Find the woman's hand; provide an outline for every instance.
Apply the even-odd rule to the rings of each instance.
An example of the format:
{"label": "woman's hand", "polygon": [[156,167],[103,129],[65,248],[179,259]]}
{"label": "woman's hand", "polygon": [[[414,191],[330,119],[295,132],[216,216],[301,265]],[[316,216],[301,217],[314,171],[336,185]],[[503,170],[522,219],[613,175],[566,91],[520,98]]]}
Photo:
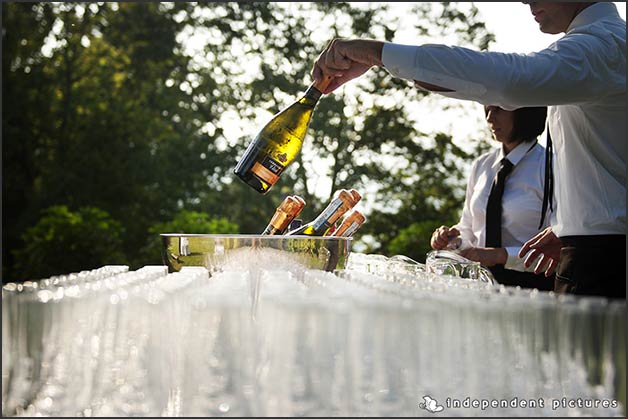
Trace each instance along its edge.
{"label": "woman's hand", "polygon": [[445,226],[441,226],[434,231],[431,237],[430,243],[432,248],[435,250],[439,250],[446,249],[450,241],[460,235],[460,232],[456,229]]}
{"label": "woman's hand", "polygon": [[489,267],[495,265],[506,264],[508,256],[507,251],[503,248],[494,248],[472,247],[459,251],[460,255],[470,260],[478,262],[483,266]]}

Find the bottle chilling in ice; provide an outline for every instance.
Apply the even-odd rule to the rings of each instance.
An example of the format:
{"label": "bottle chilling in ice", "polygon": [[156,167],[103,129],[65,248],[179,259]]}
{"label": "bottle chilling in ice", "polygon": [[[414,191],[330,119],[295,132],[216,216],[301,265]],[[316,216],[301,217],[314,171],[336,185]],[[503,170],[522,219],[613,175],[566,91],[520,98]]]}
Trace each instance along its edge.
{"label": "bottle chilling in ice", "polygon": [[298,235],[321,236],[326,235],[334,224],[346,213],[354,207],[361,198],[360,194],[353,189],[349,191],[342,189],[337,194],[337,195],[319,215],[317,218],[295,230],[291,231],[285,235]]}
{"label": "bottle chilling in ice", "polygon": [[358,211],[359,210],[355,210],[345,217],[340,225],[331,235],[335,237],[349,237],[353,235],[357,230],[365,221],[365,216]]}
{"label": "bottle chilling in ice", "polygon": [[266,228],[262,233],[262,235],[279,235],[283,234],[291,223],[301,212],[305,205],[305,200],[297,195],[286,197],[277,209]]}

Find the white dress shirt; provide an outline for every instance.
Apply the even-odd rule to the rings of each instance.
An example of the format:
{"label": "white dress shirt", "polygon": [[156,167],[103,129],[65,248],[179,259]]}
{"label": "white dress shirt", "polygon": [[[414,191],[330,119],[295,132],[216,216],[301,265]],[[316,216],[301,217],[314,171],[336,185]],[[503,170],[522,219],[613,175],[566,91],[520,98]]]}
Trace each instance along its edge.
{"label": "white dress shirt", "polygon": [[530,106],[548,106],[548,121],[554,147],[554,202],[557,206],[551,220],[552,230],[559,237],[580,235],[626,234],[626,144],[627,140],[626,49],[626,26],[613,3],[595,3],[582,11],[575,17],[563,37],[542,51],[528,54],[480,52],[464,48],[441,45],[411,46],[385,43],[382,52],[383,64],[391,74],[398,77],[425,82],[454,90],[453,92],[437,92],[449,97],[475,101],[487,105],[496,105],[508,110]]}
{"label": "white dress shirt", "polygon": [[[517,256],[522,244],[539,232],[538,228],[543,198],[545,159],[545,149],[537,143],[520,143],[520,144],[505,157],[501,146],[482,155],[473,162],[467,185],[464,207],[459,223],[454,226],[461,232],[462,243],[460,248],[473,247],[485,247],[486,231],[486,209],[492,182],[498,172],[502,158],[506,157],[515,166],[506,179],[502,201],[502,245],[509,255],[504,268],[521,271],[525,271],[523,260]],[[533,271],[535,266],[531,266],[527,271]],[[543,227],[547,227],[548,220]]]}

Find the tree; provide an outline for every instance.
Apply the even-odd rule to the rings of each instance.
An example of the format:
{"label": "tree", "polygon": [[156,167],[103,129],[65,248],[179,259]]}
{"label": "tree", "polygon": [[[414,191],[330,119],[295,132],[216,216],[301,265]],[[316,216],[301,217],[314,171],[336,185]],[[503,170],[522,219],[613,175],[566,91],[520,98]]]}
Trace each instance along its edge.
{"label": "tree", "polygon": [[[23,233],[38,223],[42,209],[65,205],[71,212],[87,206],[101,209],[122,225],[123,253],[132,269],[155,260],[144,252],[154,238],[154,229],[182,211],[195,211],[216,219],[227,219],[246,235],[260,233],[285,195],[299,193],[308,203],[301,217],[312,220],[339,188],[355,188],[364,192],[362,208],[369,207],[368,219],[357,238],[369,238],[367,250],[387,254],[395,237],[414,223],[455,219],[461,200],[462,171],[472,156],[455,145],[446,133],[419,132],[415,109],[430,97],[381,70],[370,72],[351,87],[321,98],[302,152],[271,191],[263,197],[236,179],[231,172],[254,134],[271,115],[288,105],[306,88],[313,60],[332,36],[365,36],[390,40],[406,25],[401,20],[407,12],[380,4],[239,2],[213,3],[3,3],[3,242],[12,249],[27,248]],[[417,39],[449,38],[484,49],[491,39],[472,4],[420,3],[412,5]],[[3,277],[20,278],[25,265],[3,246]]]}
{"label": "tree", "polygon": [[3,46],[2,67],[3,71],[2,96],[2,133],[3,138],[2,151],[3,155],[2,164],[3,174],[2,199],[3,281],[14,262],[11,251],[20,246],[20,236],[35,223],[42,208],[37,205],[37,196],[32,190],[41,176],[42,168],[46,163],[48,157],[41,151],[50,140],[54,120],[49,112],[47,100],[54,96],[55,84],[45,67],[45,58],[41,52],[44,42],[54,23],[54,13],[50,4],[23,3],[19,6],[2,2],[3,29],[2,40]]}
{"label": "tree", "polygon": [[93,269],[109,264],[117,265],[125,264],[126,258],[123,251],[122,244],[123,227],[120,223],[112,219],[110,215],[100,209],[89,207],[84,207],[75,212],[71,212],[66,206],[54,206],[44,211],[42,216],[36,224],[27,230],[23,237],[24,247],[15,251],[17,263],[16,269],[24,279],[39,279],[51,276]]}
{"label": "tree", "polygon": [[[5,38],[17,45],[14,52],[3,56],[4,95],[7,106],[3,107],[4,157],[10,164],[3,166],[3,192],[6,199],[3,204],[3,239],[19,249],[21,232],[36,222],[39,211],[50,206],[65,205],[74,208],[90,205],[105,209],[125,226],[124,249],[135,267],[143,263],[137,252],[149,238],[148,228],[157,221],[169,218],[183,205],[196,198],[196,191],[206,186],[211,169],[206,160],[220,161],[220,154],[208,152],[207,139],[194,123],[199,121],[200,110],[193,104],[188,92],[179,88],[187,79],[187,58],[173,51],[180,28],[172,15],[191,5],[175,5],[169,10],[158,4],[9,4],[3,3]],[[29,32],[22,23],[29,21],[37,22],[42,34]],[[5,251],[3,268],[12,267],[11,254]],[[39,42],[32,48],[21,48]],[[211,111],[203,108],[205,116]]]}

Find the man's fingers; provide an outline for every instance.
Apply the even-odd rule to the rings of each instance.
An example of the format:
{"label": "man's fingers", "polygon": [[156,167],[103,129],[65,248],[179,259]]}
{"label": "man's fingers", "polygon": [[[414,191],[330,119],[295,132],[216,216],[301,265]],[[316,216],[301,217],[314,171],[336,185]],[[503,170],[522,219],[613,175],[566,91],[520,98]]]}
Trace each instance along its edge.
{"label": "man's fingers", "polygon": [[311,73],[311,76],[314,82],[318,82],[322,79],[323,75],[323,73],[321,69],[318,65],[315,65]]}
{"label": "man's fingers", "polygon": [[[549,276],[553,273],[557,266],[558,262],[553,258],[545,254],[539,249],[530,249],[526,255],[525,253],[524,265],[527,269],[531,266],[536,262],[534,270],[535,274],[545,273],[545,276]],[[522,250],[519,257],[522,257],[523,253]]]}
{"label": "man's fingers", "polygon": [[538,257],[542,255],[542,253],[538,250],[532,250],[527,255],[524,260],[524,266],[527,268],[531,266]]}
{"label": "man's fingers", "polygon": [[536,274],[540,274],[541,272],[545,272],[549,267],[552,261],[552,259],[544,255],[543,255],[537,264],[534,270],[535,275]]}
{"label": "man's fingers", "polygon": [[530,245],[529,242],[526,242],[521,248],[518,254],[519,259],[520,258],[524,258],[530,249]]}
{"label": "man's fingers", "polygon": [[518,256],[521,258],[525,256],[526,254],[532,250],[534,251],[538,251],[537,248],[542,246],[543,245],[542,241],[542,237],[536,240],[533,238],[524,244],[520,250]]}
{"label": "man's fingers", "polygon": [[547,229],[539,233],[524,243],[519,252],[518,255],[519,258],[523,258],[531,250],[543,246],[551,233],[551,230]]}
{"label": "man's fingers", "polygon": [[544,256],[543,258],[542,256],[538,261],[535,267],[533,272],[538,275],[539,274],[545,270],[542,268],[546,265]]}
{"label": "man's fingers", "polygon": [[353,61],[348,58],[340,51],[339,51],[337,47],[333,52],[332,63],[333,61],[333,66],[334,68],[346,70],[346,69],[350,68],[352,62]]}
{"label": "man's fingers", "polygon": [[552,275],[556,269],[558,264],[558,263],[556,260],[552,259],[551,260],[550,264],[548,268],[545,272],[545,276],[548,277]]}
{"label": "man's fingers", "polygon": [[534,249],[538,242],[537,236],[536,236],[531,239],[524,243],[524,244],[521,248],[518,254],[518,257],[521,258],[525,257],[527,253]]}
{"label": "man's fingers", "polygon": [[[333,41],[318,57],[311,72],[312,79],[317,82],[321,80],[326,74],[335,78],[342,77],[344,73],[351,65],[351,61],[339,53],[334,45]],[[336,80],[332,80],[332,81],[324,93],[328,93],[336,89],[342,84]]]}
{"label": "man's fingers", "polygon": [[319,61],[319,65],[323,66],[326,73],[331,75],[335,77],[339,76],[351,67],[352,61],[349,59],[336,49],[330,49],[324,53],[323,59]]}

